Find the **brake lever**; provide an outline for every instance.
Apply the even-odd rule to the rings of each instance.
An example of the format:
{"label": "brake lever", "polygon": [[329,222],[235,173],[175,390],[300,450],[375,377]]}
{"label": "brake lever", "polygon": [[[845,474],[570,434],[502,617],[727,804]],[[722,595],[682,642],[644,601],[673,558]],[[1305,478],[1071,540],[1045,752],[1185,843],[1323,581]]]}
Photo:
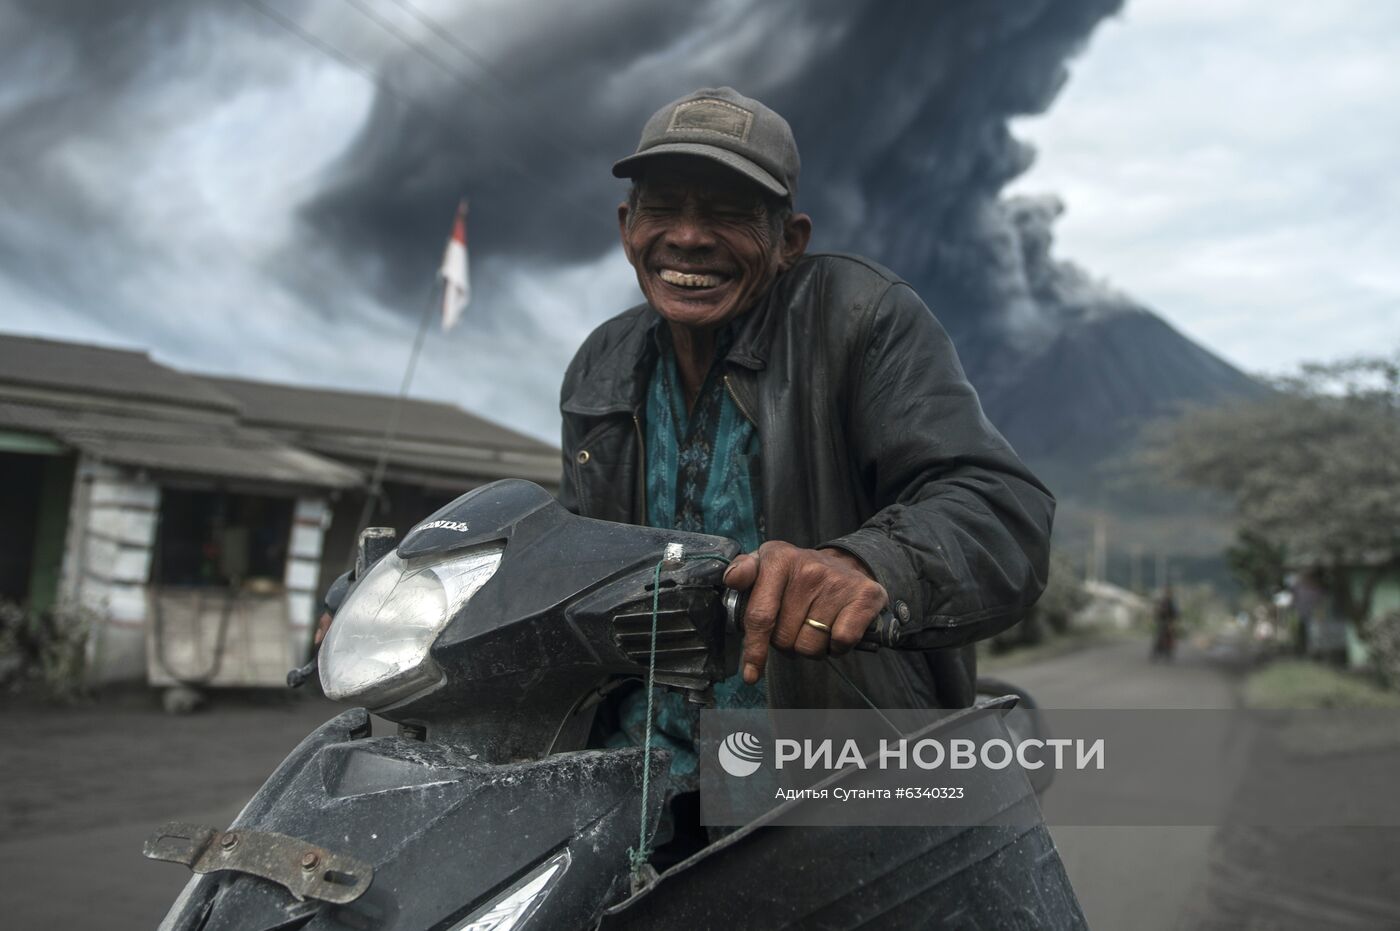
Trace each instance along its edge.
{"label": "brake lever", "polygon": [[318,674],[319,648],[309,661],[303,666],[288,671],[286,675],[286,682],[288,687],[293,689],[301,687],[308,680]]}
{"label": "brake lever", "polygon": [[882,648],[897,649],[901,647],[902,628],[899,621],[888,608],[883,608],[867,629],[861,641],[856,644],[854,649],[866,652],[875,652]]}
{"label": "brake lever", "polygon": [[[335,579],[328,590],[323,603],[323,611],[334,615],[347,595],[352,581],[357,577],[353,571],[343,574]],[[293,689],[301,687],[307,681],[318,674],[318,666],[320,645],[316,644],[314,653],[306,664],[288,671],[286,675],[287,686]],[[368,528],[369,532],[380,528]]]}

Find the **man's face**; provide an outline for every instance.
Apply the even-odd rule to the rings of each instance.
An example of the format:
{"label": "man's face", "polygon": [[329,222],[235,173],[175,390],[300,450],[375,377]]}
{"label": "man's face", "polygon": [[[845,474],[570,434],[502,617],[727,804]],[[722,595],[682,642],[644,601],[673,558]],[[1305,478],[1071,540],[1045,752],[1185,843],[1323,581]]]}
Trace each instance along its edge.
{"label": "man's face", "polygon": [[624,251],[637,273],[639,284],[650,305],[671,323],[701,329],[710,329],[751,309],[778,275],[796,261],[805,249],[810,232],[810,220],[801,214],[790,219],[784,228],[774,229],[761,189],[733,171],[701,159],[660,160],[639,183],[635,208],[623,203],[618,209]]}

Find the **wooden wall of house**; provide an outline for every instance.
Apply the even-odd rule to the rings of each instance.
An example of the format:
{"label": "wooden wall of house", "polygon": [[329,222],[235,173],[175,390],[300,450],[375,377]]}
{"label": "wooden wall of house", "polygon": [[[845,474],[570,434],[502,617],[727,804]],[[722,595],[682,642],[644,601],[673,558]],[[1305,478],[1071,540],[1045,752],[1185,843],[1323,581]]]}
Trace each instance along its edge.
{"label": "wooden wall of house", "polygon": [[319,615],[322,592],[318,591],[322,570],[323,549],[331,517],[328,501],[318,497],[301,497],[296,502],[285,578],[291,652],[295,666],[304,663],[309,656],[312,637],[312,627]]}
{"label": "wooden wall of house", "polygon": [[147,585],[160,501],[160,486],[131,470],[93,462],[89,457],[81,457],[75,475],[64,560],[62,596],[80,608],[91,626],[87,649],[89,677],[96,684],[144,679],[145,673],[145,622],[149,612]]}

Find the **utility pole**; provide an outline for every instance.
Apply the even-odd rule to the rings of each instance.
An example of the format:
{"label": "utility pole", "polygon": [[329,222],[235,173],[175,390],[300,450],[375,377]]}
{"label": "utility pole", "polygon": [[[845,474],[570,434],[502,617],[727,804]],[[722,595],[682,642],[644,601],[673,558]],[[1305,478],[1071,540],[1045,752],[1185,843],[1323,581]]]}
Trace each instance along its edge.
{"label": "utility pole", "polygon": [[467,253],[466,221],[468,205],[465,198],[459,202],[451,235],[448,239],[440,267],[428,292],[429,300],[425,305],[397,394],[391,408],[354,536],[348,562],[352,563],[358,548],[358,538],[373,519],[383,494],[384,478],[391,449],[399,428],[402,410],[410,389],[417,364],[432,318],[440,311],[444,333],[452,327],[470,300],[470,289]]}
{"label": "utility pole", "polygon": [[359,536],[369,525],[375,514],[383,493],[383,484],[390,452],[399,428],[403,406],[408,395],[416,368],[431,321],[438,306],[439,281],[435,281],[429,293],[429,299],[424,308],[401,381],[400,388],[393,402],[380,444],[363,505],[357,523],[346,562],[347,568],[353,567]]}
{"label": "utility pole", "polygon": [[1095,520],[1093,546],[1094,580],[1100,582],[1107,582],[1107,521],[1102,515],[1098,515]]}

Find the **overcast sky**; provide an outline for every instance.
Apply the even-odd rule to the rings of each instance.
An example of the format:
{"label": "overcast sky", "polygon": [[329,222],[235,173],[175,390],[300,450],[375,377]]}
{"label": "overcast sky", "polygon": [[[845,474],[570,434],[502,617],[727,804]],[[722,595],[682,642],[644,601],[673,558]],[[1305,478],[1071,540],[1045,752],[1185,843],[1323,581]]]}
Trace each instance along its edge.
{"label": "overcast sky", "polygon": [[[908,276],[913,212],[887,217],[890,177],[941,204],[940,177],[960,192],[964,175],[993,198],[1022,155],[988,128],[1051,102],[1061,60],[1116,0],[1025,3],[1018,15],[965,5],[926,6],[927,37],[890,56],[891,38],[921,32],[871,21],[879,5],[705,1],[690,15],[631,0],[605,4],[353,0],[274,5],[330,55],[246,4],[0,2],[0,16],[22,27],[0,35],[0,270],[0,330],[148,348],[163,362],[206,371],[390,392],[395,390],[455,203],[441,191],[471,191],[474,303],[456,331],[431,339],[415,389],[555,439],[557,382],[569,355],[592,326],[636,300],[635,281],[612,241],[611,207],[622,194],[606,165],[631,149],[642,115],[688,87],[729,81],[803,111],[795,114],[820,241],[870,252]],[[1229,361],[1255,372],[1392,347],[1400,342],[1400,140],[1394,113],[1400,89],[1400,4],[1243,0],[1129,0],[1126,12],[1098,27],[1047,114],[1013,119],[1013,133],[1034,143],[1039,160],[1010,190],[1060,196],[1067,210],[1056,226],[1055,253],[1156,311]],[[407,12],[417,6],[452,27],[456,48]],[[988,218],[972,198],[939,216]],[[1003,227],[991,221],[968,242],[986,247]],[[512,215],[510,194],[525,191],[528,207]],[[967,145],[928,135],[966,130]],[[953,93],[978,101],[959,113]],[[393,29],[421,46],[411,55]]]}
{"label": "overcast sky", "polygon": [[1400,349],[1400,4],[1364,0],[1129,0],[1124,12],[1100,25],[1086,54],[1070,64],[1072,78],[1048,114],[1013,122],[1014,132],[1037,145],[1038,161],[1012,190],[1056,192],[1067,207],[1057,226],[1057,251],[1132,294],[1197,340],[1246,370],[1275,372],[1305,361]]}

